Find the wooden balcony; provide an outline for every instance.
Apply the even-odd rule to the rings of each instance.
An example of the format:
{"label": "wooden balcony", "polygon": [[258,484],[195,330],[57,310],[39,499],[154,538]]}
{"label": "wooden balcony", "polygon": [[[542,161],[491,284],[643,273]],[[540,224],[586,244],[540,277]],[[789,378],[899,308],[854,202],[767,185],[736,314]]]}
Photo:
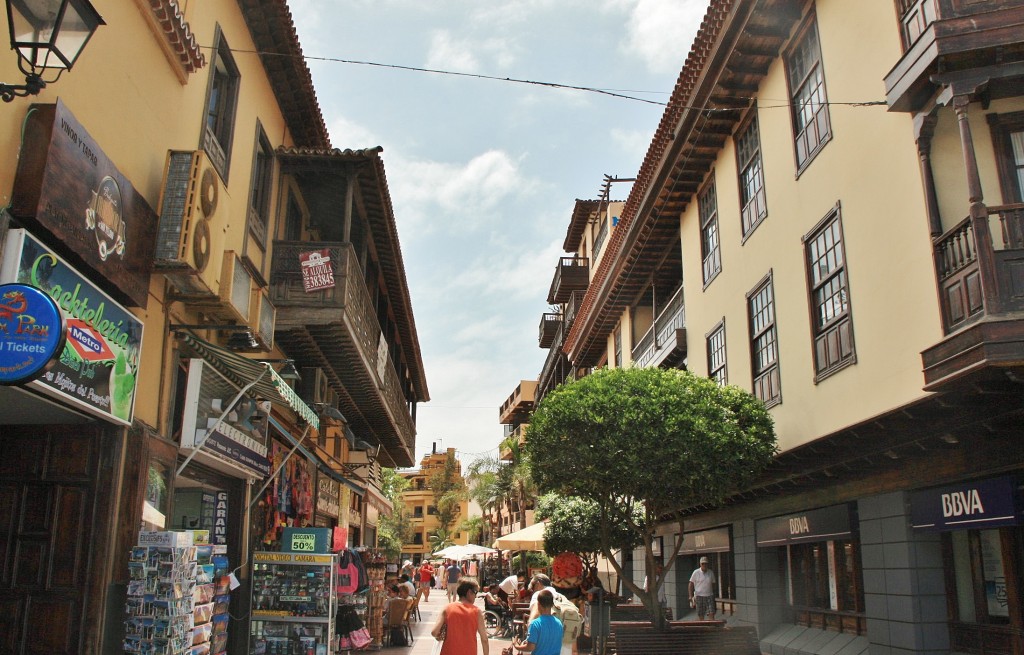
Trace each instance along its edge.
{"label": "wooden balcony", "polygon": [[[526,424],[520,424],[508,435],[507,439],[512,439],[520,446],[525,444]],[[505,445],[504,440],[500,449],[499,456],[501,460],[509,462],[513,461],[514,457],[513,448]]]}
{"label": "wooden balcony", "polygon": [[924,351],[922,355],[927,390],[940,390],[960,378],[987,377],[1003,369],[1015,376],[1024,368],[1024,278],[1024,203],[981,209],[935,240],[934,252],[945,337],[942,342]]}
{"label": "wooden balcony", "polygon": [[589,284],[589,263],[587,258],[575,257],[561,257],[555,271],[554,277],[550,287],[547,300],[548,304],[563,303],[568,301],[572,292],[586,290]]}
{"label": "wooden balcony", "polygon": [[533,380],[522,380],[513,392],[504,402],[499,410],[499,424],[510,424],[519,423],[528,419],[534,408],[538,383]]}
{"label": "wooden balcony", "polygon": [[685,321],[685,309],[683,299],[683,289],[681,286],[657,316],[652,326],[636,345],[632,352],[633,364],[638,367],[662,367],[681,366],[685,360],[687,351]]}
{"label": "wooden balcony", "polygon": [[887,100],[891,111],[916,111],[929,101],[937,87],[958,79],[974,78],[985,87],[988,100],[1018,95],[1024,69],[1019,45],[1021,30],[1024,26],[1024,1],[1016,0],[899,0],[901,34],[905,53],[885,78]]}
{"label": "wooden balcony", "polygon": [[[350,244],[342,242],[303,242],[275,241],[271,270],[270,293],[277,310],[275,337],[281,346],[291,357],[323,369],[339,398],[339,408],[356,434],[370,434],[380,442],[392,461],[401,466],[411,466],[415,435],[415,427],[397,374],[390,360],[387,347],[382,347],[382,333],[368,293],[358,260]],[[328,249],[335,278],[335,287],[309,293],[304,292],[299,253]]]}
{"label": "wooden balcony", "polygon": [[585,295],[585,291],[575,291],[570,294],[569,300],[565,303],[564,310],[564,322],[567,331],[570,328],[583,302]]}
{"label": "wooden balcony", "polygon": [[562,314],[558,313],[543,313],[539,328],[539,348],[550,348],[562,322]]}

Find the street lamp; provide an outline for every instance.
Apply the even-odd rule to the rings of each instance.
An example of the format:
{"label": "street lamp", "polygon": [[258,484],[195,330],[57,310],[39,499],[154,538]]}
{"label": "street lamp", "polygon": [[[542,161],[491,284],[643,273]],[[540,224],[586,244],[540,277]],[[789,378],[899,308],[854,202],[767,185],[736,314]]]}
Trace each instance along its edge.
{"label": "street lamp", "polygon": [[[37,94],[49,83],[54,83],[65,69],[70,70],[88,41],[99,25],[106,24],[88,0],[6,0],[7,15],[9,24],[11,48],[18,51],[18,65],[25,78],[25,85],[11,85],[0,83],[0,98],[10,103],[14,98]],[[44,80],[42,76],[46,69],[56,70],[56,74],[50,80]]]}

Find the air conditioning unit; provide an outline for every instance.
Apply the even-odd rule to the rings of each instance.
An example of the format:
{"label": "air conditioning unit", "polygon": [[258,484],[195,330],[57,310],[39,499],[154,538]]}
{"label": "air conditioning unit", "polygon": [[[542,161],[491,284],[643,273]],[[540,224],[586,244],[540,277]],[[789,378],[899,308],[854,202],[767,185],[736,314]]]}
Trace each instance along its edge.
{"label": "air conditioning unit", "polygon": [[228,227],[226,209],[218,210],[222,184],[219,175],[202,150],[192,151],[169,151],[164,172],[164,180],[159,203],[159,218],[154,270],[164,275],[178,293],[189,296],[214,297],[219,296],[222,256],[226,231]]}
{"label": "air conditioning unit", "polygon": [[254,288],[251,293],[251,300],[249,304],[249,315],[248,322],[253,329],[253,334],[256,340],[264,350],[270,351],[273,347],[276,318],[276,308],[271,301],[267,289]]}
{"label": "air conditioning unit", "polygon": [[218,291],[216,296],[192,298],[188,299],[190,305],[199,309],[209,317],[220,321],[236,323],[250,323],[254,281],[248,269],[243,265],[240,257],[234,251],[226,250],[222,256],[222,264],[220,268]]}
{"label": "air conditioning unit", "polygon": [[321,403],[328,403],[331,390],[328,378],[321,368],[315,367],[304,367],[299,371],[301,376],[298,393],[301,398],[306,402],[310,404]]}

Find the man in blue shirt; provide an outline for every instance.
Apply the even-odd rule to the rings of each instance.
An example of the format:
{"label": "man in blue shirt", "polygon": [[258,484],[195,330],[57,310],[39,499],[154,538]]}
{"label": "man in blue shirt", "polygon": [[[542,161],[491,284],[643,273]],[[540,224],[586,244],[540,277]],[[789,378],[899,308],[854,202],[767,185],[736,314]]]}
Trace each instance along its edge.
{"label": "man in blue shirt", "polygon": [[537,602],[538,616],[529,623],[527,638],[523,641],[513,642],[514,647],[521,651],[535,655],[559,655],[562,644],[563,627],[561,621],[551,614],[554,603],[554,598],[550,590],[544,589],[537,593]]}

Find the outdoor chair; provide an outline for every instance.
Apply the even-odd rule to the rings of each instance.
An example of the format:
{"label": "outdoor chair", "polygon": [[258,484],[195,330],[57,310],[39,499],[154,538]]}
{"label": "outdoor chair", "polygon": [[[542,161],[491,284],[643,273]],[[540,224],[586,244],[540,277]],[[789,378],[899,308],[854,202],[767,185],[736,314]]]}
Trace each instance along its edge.
{"label": "outdoor chair", "polygon": [[407,645],[411,646],[413,641],[411,626],[409,622],[411,599],[394,598],[389,603],[383,621],[383,645],[388,646],[397,645],[392,642],[392,635],[396,632],[404,637]]}

